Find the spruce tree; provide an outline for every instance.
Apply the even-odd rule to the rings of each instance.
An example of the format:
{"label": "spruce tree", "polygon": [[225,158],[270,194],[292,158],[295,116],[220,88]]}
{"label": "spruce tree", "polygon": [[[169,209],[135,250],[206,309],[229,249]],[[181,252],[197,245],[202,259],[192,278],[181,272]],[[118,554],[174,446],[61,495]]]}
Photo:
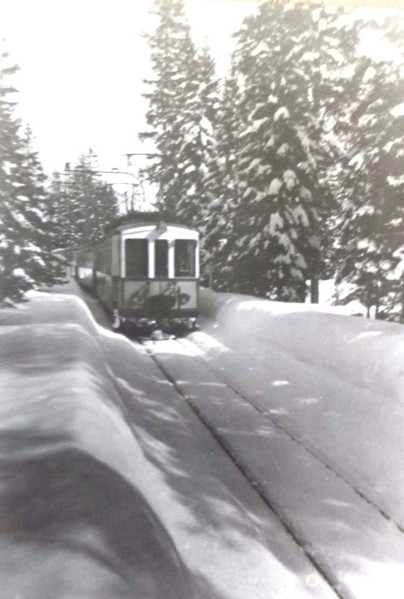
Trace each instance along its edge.
{"label": "spruce tree", "polygon": [[0,56],[0,192],[0,219],[1,223],[0,240],[0,303],[20,299],[25,291],[30,288],[29,281],[21,267],[21,262],[19,257],[20,247],[16,245],[15,240],[17,231],[20,227],[18,221],[18,214],[14,214],[14,188],[11,173],[12,168],[19,160],[20,139],[18,135],[19,129],[19,123],[14,115],[15,105],[14,95],[16,90],[9,84],[9,77],[17,72],[17,67],[10,64],[9,56],[5,51]]}
{"label": "spruce tree", "polygon": [[158,25],[154,34],[148,37],[151,53],[154,78],[146,81],[151,90],[143,95],[150,101],[147,116],[149,131],[142,134],[141,138],[152,138],[159,156],[146,170],[149,180],[158,186],[158,197],[161,208],[173,218],[191,226],[201,225],[208,196],[207,182],[207,164],[213,143],[212,136],[214,114],[217,97],[213,63],[206,49],[198,52],[194,45],[184,11],[184,4],[182,0],[156,0],[153,11],[158,20]]}
{"label": "spruce tree", "polygon": [[185,102],[181,112],[178,116],[178,131],[181,142],[178,157],[178,167],[181,175],[182,191],[176,206],[176,216],[183,222],[191,226],[198,226],[202,234],[206,233],[207,204],[212,200],[212,191],[209,184],[209,166],[212,156],[214,145],[214,127],[218,102],[218,93],[214,65],[207,49],[204,48],[193,57],[190,55],[184,98]]}
{"label": "spruce tree", "polygon": [[69,218],[68,203],[66,195],[67,191],[67,173],[61,175],[57,170],[52,173],[48,187],[48,195],[47,216],[55,225],[56,233],[54,239],[54,249],[65,248],[69,246],[70,223]]}
{"label": "spruce tree", "polygon": [[57,224],[58,230],[58,247],[72,247],[86,244],[99,240],[103,235],[106,228],[118,213],[118,203],[117,198],[111,186],[101,180],[99,173],[92,168],[93,153],[90,149],[87,154],[82,155],[75,166],[67,165],[62,179],[59,173],[54,173],[50,188],[50,202],[49,206],[50,214]]}
{"label": "spruce tree", "polygon": [[23,136],[20,131],[20,123],[15,114],[16,104],[15,95],[16,91],[9,83],[9,78],[17,71],[17,67],[11,64],[7,51],[0,54],[0,219],[1,223],[0,236],[0,304],[7,304],[21,300],[24,296],[25,292],[41,284],[51,284],[56,281],[56,262],[51,253],[53,232],[52,223],[46,220],[45,216],[47,196],[44,187],[44,176],[37,156],[32,147],[31,133],[28,129]]}
{"label": "spruce tree", "polygon": [[247,18],[238,36],[238,47],[235,58],[241,92],[240,108],[241,126],[237,133],[241,145],[238,157],[238,178],[239,196],[232,218],[233,225],[231,236],[225,245],[232,289],[283,300],[303,301],[306,290],[306,279],[319,276],[320,247],[325,200],[329,195],[323,184],[327,158],[327,148],[322,137],[322,129],[332,97],[329,88],[331,84],[325,75],[327,66],[337,60],[331,53],[321,53],[335,42],[329,26],[333,16],[320,8],[315,9],[310,5],[285,5],[281,2],[264,3],[253,16]]}
{"label": "spruce tree", "polygon": [[204,261],[203,266],[205,281],[218,290],[226,290],[229,282],[230,270],[226,260],[226,244],[232,236],[233,218],[233,213],[239,201],[239,157],[241,149],[241,144],[238,134],[240,130],[240,113],[239,109],[240,95],[235,68],[232,64],[230,72],[223,82],[219,104],[215,115],[213,137],[214,141],[208,164],[208,175],[207,186],[209,190],[209,198],[204,219],[206,223]]}
{"label": "spruce tree", "polygon": [[193,53],[190,30],[185,18],[183,0],[155,0],[152,14],[157,18],[157,26],[154,34],[147,36],[151,54],[153,79],[144,80],[151,90],[143,94],[150,104],[146,116],[149,130],[141,134],[140,138],[153,140],[158,157],[153,159],[153,163],[144,170],[150,182],[157,185],[159,204],[165,212],[175,214],[178,197],[182,194],[180,173],[178,166],[178,154],[181,141],[178,137],[178,117],[184,105],[184,92],[187,70],[187,62]]}
{"label": "spruce tree", "polygon": [[46,179],[37,153],[33,147],[33,137],[30,128],[26,127],[21,140],[21,148],[19,156],[19,160],[12,173],[15,187],[18,193],[21,229],[17,234],[23,236],[23,243],[16,240],[21,249],[19,253],[24,264],[23,269],[35,284],[45,284],[50,285],[55,282],[58,263],[52,253],[57,237],[57,229],[54,221],[47,216],[49,197],[46,190]]}
{"label": "spruce tree", "polygon": [[403,194],[404,190],[404,78],[401,65],[392,61],[370,59],[362,56],[356,58],[354,72],[350,79],[349,89],[351,94],[338,129],[344,153],[341,159],[343,182],[341,186],[341,215],[338,223],[340,236],[338,282],[349,283],[348,291],[340,297],[341,301],[360,300],[369,311],[373,306],[376,316],[390,319],[403,320],[403,270],[404,216]]}

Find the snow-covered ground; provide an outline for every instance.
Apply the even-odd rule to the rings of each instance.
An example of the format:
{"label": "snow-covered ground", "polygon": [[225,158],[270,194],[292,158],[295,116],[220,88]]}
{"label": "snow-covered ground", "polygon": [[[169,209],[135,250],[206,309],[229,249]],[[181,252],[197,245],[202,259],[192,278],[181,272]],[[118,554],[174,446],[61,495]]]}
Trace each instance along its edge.
{"label": "snow-covered ground", "polygon": [[85,298],[105,326],[97,325],[75,287],[65,288],[63,294],[39,294],[15,309],[0,311],[0,413],[0,509],[2,524],[0,539],[0,599],[130,598],[135,599],[246,599],[334,598],[335,593],[249,483],[143,349],[111,331],[95,299]]}
{"label": "snow-covered ground", "polygon": [[1,369],[0,388],[1,431],[0,436],[2,533],[0,537],[0,598],[15,598],[154,597],[191,597],[188,575],[171,539],[136,485],[142,469],[141,453],[135,438],[126,423],[124,406],[106,366],[102,349],[97,340],[100,330],[77,298],[65,296],[36,297],[16,310],[2,310],[0,316]]}
{"label": "snow-covered ground", "polygon": [[210,332],[221,340],[231,352],[205,348],[214,362],[229,370],[239,386],[266,412],[278,422],[289,427],[297,438],[301,438],[379,506],[381,510],[404,528],[404,472],[402,465],[404,450],[404,326],[348,316],[323,313],[320,308],[256,300],[246,297],[227,294],[215,294],[207,290],[202,295],[202,304],[206,313],[214,317],[215,322]]}
{"label": "snow-covered ground", "polygon": [[[298,304],[283,304],[241,296],[201,291],[202,329],[181,342],[167,341],[150,344],[149,351],[112,332],[101,306],[72,283],[53,294],[33,294],[29,302],[0,312],[0,512],[3,526],[0,538],[0,599],[108,598],[281,599],[310,598],[401,599],[404,592],[404,524],[403,425],[404,327],[337,314],[334,310]],[[154,360],[168,373],[175,386],[168,381]]]}
{"label": "snow-covered ground", "polygon": [[[332,543],[323,545],[326,554],[332,555],[332,547],[346,548],[346,558],[351,555],[352,563],[340,568],[335,561],[337,574],[348,580],[354,597],[377,597],[384,592],[389,597],[400,597],[404,590],[404,533],[404,478],[403,467],[404,445],[404,326],[324,312],[321,307],[278,303],[230,294],[219,294],[206,290],[201,293],[201,310],[213,320],[191,337],[201,350],[201,355],[264,415],[281,430],[291,438],[266,443],[267,465],[258,473],[272,500],[288,518],[299,517],[295,524],[307,540],[318,540],[318,531],[302,524],[317,513],[323,532],[331,524],[333,512],[336,526]],[[331,483],[334,476],[354,491],[357,506],[346,498],[341,502]],[[312,463],[314,458],[328,469],[321,478],[314,474]],[[251,460],[257,456],[263,443],[257,435],[251,455]],[[290,439],[307,449],[311,455],[297,452]],[[371,505],[376,519],[366,514]],[[226,427],[234,426],[228,417]],[[359,508],[361,496],[365,500]]]}
{"label": "snow-covered ground", "polygon": [[225,334],[235,342],[239,341],[253,358],[271,360],[273,350],[282,351],[289,357],[324,371],[327,377],[331,375],[338,376],[341,382],[349,382],[358,387],[381,393],[387,397],[403,397],[404,393],[404,326],[347,315],[338,307],[309,304],[274,302],[236,294],[216,293],[208,289],[202,289],[200,295],[200,312],[214,321],[213,330]]}
{"label": "snow-covered ground", "polygon": [[184,352],[163,344],[154,349],[156,357],[194,407],[278,514],[343,598],[377,599],[381,596],[400,599],[404,592],[404,478],[402,464],[404,452],[404,404],[403,399],[404,327],[322,311],[319,307],[278,303],[202,290],[200,303],[203,313],[214,320],[203,322],[201,329],[183,342]]}
{"label": "snow-covered ground", "polygon": [[[322,310],[326,311],[330,308],[334,313],[338,313],[348,315],[366,316],[367,312],[366,307],[357,300],[352,300],[345,305],[341,305],[343,299],[347,297],[353,290],[353,286],[342,283],[336,286],[334,279],[325,279],[319,281],[319,300],[318,305]],[[306,304],[310,304],[310,298],[309,295],[306,299]],[[371,316],[374,312],[374,306],[371,309]],[[307,281],[308,289],[310,285],[310,281]]]}

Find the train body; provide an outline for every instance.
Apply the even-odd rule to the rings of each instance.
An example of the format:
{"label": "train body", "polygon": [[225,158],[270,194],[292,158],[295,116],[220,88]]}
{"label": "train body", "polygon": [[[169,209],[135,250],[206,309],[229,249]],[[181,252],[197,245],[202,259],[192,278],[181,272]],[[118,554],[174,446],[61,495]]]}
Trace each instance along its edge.
{"label": "train body", "polygon": [[199,267],[199,236],[197,231],[181,225],[151,222],[134,222],[116,227],[103,239],[95,244],[76,249],[74,255],[75,275],[80,285],[85,289],[95,294],[102,302],[113,319],[114,327],[126,331],[135,328],[162,328],[173,323],[180,324],[192,329],[197,314]]}

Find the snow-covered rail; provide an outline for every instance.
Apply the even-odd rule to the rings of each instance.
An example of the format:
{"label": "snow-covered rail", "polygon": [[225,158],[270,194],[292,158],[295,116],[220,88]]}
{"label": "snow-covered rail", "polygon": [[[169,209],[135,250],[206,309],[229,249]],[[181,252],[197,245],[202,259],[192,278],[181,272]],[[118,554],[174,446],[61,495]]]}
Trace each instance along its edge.
{"label": "snow-covered rail", "polygon": [[[220,360],[215,363],[208,358],[202,342],[206,336],[203,332],[192,335],[193,341],[179,340],[148,345],[148,350],[165,374],[266,502],[340,598],[370,599],[384,592],[391,598],[401,597],[404,586],[404,535],[390,515],[386,514],[368,493],[362,491],[363,481],[350,478],[339,467],[339,463],[329,459],[307,435],[299,435],[290,424],[264,408],[239,382],[234,370],[229,372]],[[222,355],[235,358],[234,352],[222,346]],[[248,364],[238,369],[239,375]]]}
{"label": "snow-covered rail", "polygon": [[[384,512],[383,508],[373,501],[372,497],[363,492],[357,487],[358,481],[353,480],[343,471],[339,471],[338,464],[336,464],[320,451],[319,448],[312,444],[307,436],[303,437],[289,425],[283,423],[281,418],[274,414],[266,410],[243,390],[237,387],[237,383],[215,366],[212,361],[203,360],[200,348],[197,344],[180,338],[177,342],[191,352],[194,358],[202,362],[205,368],[211,371],[214,376],[228,386],[236,395],[249,404],[261,417],[264,421],[268,420],[273,426],[281,431],[292,440],[303,447],[307,452],[311,454],[336,476],[341,478],[351,489],[375,508],[383,517],[393,521],[396,526],[404,533],[404,528],[388,514]],[[253,480],[253,485],[259,488],[259,481]],[[203,419],[203,414],[199,412],[199,416]],[[172,384],[176,385],[174,379]]]}

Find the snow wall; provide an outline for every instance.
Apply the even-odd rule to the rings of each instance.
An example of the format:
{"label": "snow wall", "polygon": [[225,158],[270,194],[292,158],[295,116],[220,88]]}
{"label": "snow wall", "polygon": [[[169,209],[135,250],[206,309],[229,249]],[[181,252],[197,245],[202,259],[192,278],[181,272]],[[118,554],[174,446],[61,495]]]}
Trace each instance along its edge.
{"label": "snow wall", "polygon": [[169,535],[140,490],[143,464],[142,453],[106,359],[104,340],[110,339],[118,356],[129,341],[97,326],[84,303],[77,297],[56,295],[32,300],[13,309],[0,311],[0,408],[1,420],[0,443],[0,512],[7,534],[0,535],[0,598],[29,596],[34,599],[70,598],[93,599],[104,597],[112,599],[189,599],[192,595],[188,574]]}
{"label": "snow wall", "polygon": [[362,388],[369,388],[378,394],[404,398],[404,325],[388,323],[343,314],[343,309],[321,307],[317,305],[279,302],[274,302],[245,295],[215,292],[210,289],[200,289],[199,308],[201,314],[213,320],[226,331],[253,341],[263,351],[270,351],[271,346],[277,347],[303,362],[323,367],[329,370],[342,379]]}

